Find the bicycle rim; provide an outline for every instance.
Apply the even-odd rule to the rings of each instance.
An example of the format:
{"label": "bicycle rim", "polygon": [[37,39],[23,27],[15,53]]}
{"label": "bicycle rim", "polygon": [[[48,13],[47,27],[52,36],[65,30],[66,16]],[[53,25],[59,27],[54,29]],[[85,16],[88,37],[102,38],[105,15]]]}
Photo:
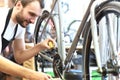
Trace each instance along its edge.
{"label": "bicycle rim", "polygon": [[[118,21],[115,19],[118,19],[114,16],[119,16],[120,14],[120,3],[118,2],[111,1],[111,2],[105,4],[100,7],[98,11],[97,9],[96,15],[96,19],[98,27],[97,26],[98,32],[98,39],[99,39],[98,41],[100,49],[101,56],[100,56],[102,64],[102,68],[103,67],[107,69],[108,69],[108,63],[114,59],[114,61],[116,57],[112,54],[113,52],[111,43],[109,38],[110,38],[109,26],[111,26],[112,24],[114,28],[112,28],[116,30],[113,30],[114,34],[113,37],[114,35],[115,41],[116,47],[115,47],[117,51],[119,47],[119,45],[118,47],[119,41],[119,37],[118,33],[119,28],[118,24],[116,25],[113,25],[113,23],[114,21]],[[90,66],[91,68],[90,56],[91,46],[93,45],[92,43],[92,39],[90,27],[88,26],[85,26],[89,28],[89,29],[86,30],[86,34],[84,38],[83,49],[83,79],[86,80],[93,80],[90,78],[95,78],[100,77],[101,79],[102,80],[118,80],[118,76],[113,76],[116,74],[112,75],[114,74],[110,74],[104,73],[106,74],[94,75],[94,77],[91,73]],[[91,23],[89,21],[88,25]],[[115,17],[114,19],[112,17]],[[112,22],[111,19],[111,17],[112,18]],[[107,16],[107,20],[106,18]],[[116,23],[118,22],[114,22]],[[102,23],[102,27],[101,25]]]}
{"label": "bicycle rim", "polygon": [[[34,43],[36,44],[48,38],[56,39],[56,25],[54,21],[53,16],[49,14],[50,13],[46,11],[46,12],[42,14],[43,15],[39,17],[36,23],[34,34]],[[37,70],[38,72],[41,67],[41,71],[44,72],[44,69],[47,65],[47,63],[44,63],[47,61],[48,62],[48,66],[52,66],[52,63],[52,62],[45,59],[40,55],[39,54],[35,56],[35,66],[36,72]],[[45,53],[43,50],[43,54],[46,56],[50,57],[52,60],[52,55],[51,57],[52,53],[51,54],[50,56],[49,51],[45,51]],[[50,63],[51,65],[49,65],[49,61]]]}

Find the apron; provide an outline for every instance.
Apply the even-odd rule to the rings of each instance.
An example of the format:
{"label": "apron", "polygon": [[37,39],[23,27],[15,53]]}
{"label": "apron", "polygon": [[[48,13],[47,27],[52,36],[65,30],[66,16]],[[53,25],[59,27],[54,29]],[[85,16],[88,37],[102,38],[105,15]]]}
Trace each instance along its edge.
{"label": "apron", "polygon": [[[2,42],[2,48],[1,52],[5,51],[4,50],[9,44],[11,42],[15,39],[16,31],[17,33],[18,23],[16,26],[14,32],[14,34],[11,40],[9,41],[7,40],[3,37],[9,23],[12,12],[13,8],[11,8],[8,13],[6,20],[5,26],[1,36]],[[13,54],[11,54],[13,55],[8,58],[9,59],[15,62]],[[3,53],[3,55],[4,55],[4,54]]]}
{"label": "apron", "polygon": [[[14,34],[11,40],[9,41],[7,40],[3,37],[9,23],[12,12],[13,8],[11,8],[8,13],[6,20],[4,29],[1,35],[1,40],[2,38],[1,42],[2,40],[2,47],[1,52],[5,51],[4,50],[9,44],[10,43],[15,39],[16,31],[17,33],[18,23],[16,26],[14,32]],[[9,76],[7,74],[0,72],[0,80],[6,80],[6,76]],[[11,61],[15,62],[15,60],[13,54],[7,59],[13,60]],[[4,54],[3,53],[3,55],[4,55]]]}
{"label": "apron", "polygon": [[6,20],[5,27],[1,36],[2,40],[2,49],[1,53],[6,47],[6,45],[7,47],[9,43],[15,39],[15,36],[17,31],[18,25],[16,25],[15,29],[14,33],[15,32],[13,37],[10,41],[6,40],[3,36],[6,30],[9,23],[12,12],[13,9],[10,9],[7,16]]}

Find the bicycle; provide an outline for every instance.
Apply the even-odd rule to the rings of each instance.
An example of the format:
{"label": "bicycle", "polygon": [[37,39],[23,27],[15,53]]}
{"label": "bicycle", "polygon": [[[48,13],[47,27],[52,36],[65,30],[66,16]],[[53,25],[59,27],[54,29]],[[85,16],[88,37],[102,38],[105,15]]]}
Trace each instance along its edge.
{"label": "bicycle", "polygon": [[[49,37],[54,39],[57,43],[62,41],[58,41],[61,40],[57,38],[59,38],[58,35],[60,35],[59,32],[58,27],[55,26],[59,26],[55,23],[57,22],[56,17],[59,18],[59,13],[57,13],[55,12],[54,14],[54,9],[55,7],[59,1],[57,0],[55,0],[53,4],[53,8],[52,6],[50,13],[48,10],[44,10],[41,16],[39,17],[38,17],[35,28],[34,33],[34,44],[36,44],[41,41]],[[47,50],[46,50],[39,53],[37,53],[39,54],[35,56],[35,65],[36,71],[40,71],[39,70],[40,67],[38,63],[42,63],[40,64],[41,66],[41,71],[44,72],[45,72],[44,68],[49,67],[51,67],[54,61],[53,57],[58,53],[58,48],[55,49]],[[56,68],[53,68],[54,74],[52,74],[52,77],[58,77],[59,75],[55,69]],[[62,63],[61,64],[62,66]]]}
{"label": "bicycle", "polygon": [[[100,35],[104,36],[105,35],[102,30],[102,33],[99,28],[101,24],[98,23],[104,19],[102,18],[107,18],[103,21],[105,21],[107,25],[106,24],[107,28],[105,29],[106,28],[102,28],[107,31],[107,30],[111,24],[112,25],[109,19],[111,17],[106,15],[110,14],[112,17],[114,13],[115,15],[119,16],[119,2],[115,1],[106,1],[101,4],[100,2],[100,5],[96,7],[97,4],[93,1],[95,0],[91,0],[90,4],[93,6],[89,5],[89,6],[81,24],[80,28],[79,28],[75,38],[71,47],[69,51],[70,53],[73,52],[77,43],[77,41],[79,37],[83,30],[86,34],[84,35],[83,52],[83,59],[82,67],[83,65],[82,73],[83,71],[82,79],[86,80],[90,80],[90,79],[92,76],[90,74],[90,61],[89,63],[90,57],[90,52],[92,45],[94,46],[95,53],[98,69],[96,70],[100,73],[101,73],[102,80],[106,79],[111,80],[109,79],[113,80],[113,75],[118,77],[114,77],[114,79],[118,80],[119,71],[119,67],[117,63],[117,54],[116,50],[117,47],[113,44],[114,40],[112,39],[115,39],[113,35],[114,34],[112,30],[113,30],[113,28],[109,30],[108,31],[109,37],[106,33],[106,37],[103,39],[106,40],[110,40],[105,42],[109,43],[109,45],[105,46],[101,45],[102,47],[101,47],[98,46],[102,43],[104,44],[106,43],[100,40],[102,40]],[[110,47],[111,50],[108,50],[108,53],[106,53],[106,58],[105,55],[101,56],[100,53],[102,54],[99,49],[103,48],[104,47],[104,50],[106,50]],[[70,55],[66,61],[65,60],[66,64],[67,64],[69,60],[70,60],[72,56]],[[100,60],[104,58],[105,56],[106,61],[104,60],[103,59],[104,63]],[[91,20],[89,17],[90,13],[91,15]],[[84,23],[88,21],[86,20],[90,21],[88,23]],[[113,61],[116,61],[116,63],[114,62],[113,64]],[[95,77],[97,77],[98,76],[93,76]],[[115,17],[111,18],[113,19]],[[91,26],[91,27],[88,26],[92,25]],[[90,42],[93,42],[93,45],[92,43]],[[109,52],[113,51],[112,52],[112,53]],[[88,29],[83,29],[86,28]],[[118,36],[117,33],[116,35]],[[91,13],[90,11],[91,9]],[[103,54],[105,54],[104,52]],[[112,15],[111,14],[112,12]],[[104,24],[105,26],[105,23]],[[107,38],[108,36],[108,39]],[[108,54],[110,55],[107,55]]]}
{"label": "bicycle", "polygon": [[[90,80],[91,75],[90,74],[90,65],[89,58],[90,54],[89,53],[91,49],[92,46],[90,45],[94,45],[94,49],[97,63],[98,68],[97,71],[101,74],[102,80],[106,79],[107,78],[108,80],[112,79],[113,80],[113,76],[116,80],[118,79],[119,72],[118,59],[116,56],[118,55],[117,51],[117,47],[114,46],[117,46],[113,44],[113,42],[117,42],[113,40],[116,39],[112,30],[113,30],[113,27],[110,26],[112,24],[110,20],[109,20],[112,15],[112,21],[115,17],[115,20],[118,21],[116,19],[120,19],[116,17],[115,16],[116,14],[119,17],[120,11],[120,3],[117,1],[108,0],[108,1],[91,0],[87,10],[79,27],[75,37],[69,50],[68,49],[68,54],[64,62],[64,67],[62,63],[63,63],[58,54],[54,56],[57,56],[55,57],[53,62],[54,66],[53,67],[55,68],[58,75],[59,76],[63,79],[61,75],[63,72],[64,70],[64,74],[68,72],[69,72],[71,66],[70,63],[73,56],[74,52],[76,49],[77,44],[79,40],[79,38],[84,32],[83,39],[84,39],[83,46],[83,52],[82,56],[83,60],[82,67],[82,76],[80,71],[79,73],[76,72],[72,72],[78,74],[77,76],[80,76],[79,78],[77,77],[76,80],[80,79],[80,77],[85,80]],[[105,30],[105,28],[103,28],[107,33],[107,30],[110,31],[109,33],[108,31],[109,37],[106,33],[107,38],[103,38],[106,40],[110,40],[108,41],[104,41],[110,44],[106,46],[108,47],[107,48],[112,49],[107,51],[110,52],[112,51],[112,53],[107,53],[106,55],[107,55],[107,60],[103,62],[105,63],[103,65],[101,61],[105,55],[101,57],[100,52],[101,46],[99,49],[99,44],[104,43],[103,41],[99,42],[97,42],[104,39],[98,38],[101,34],[103,35],[101,36],[105,36],[101,33],[99,27],[101,28],[103,27],[97,25],[101,25],[102,24],[100,22],[103,21],[104,19],[104,22],[109,23],[105,26],[108,26]],[[92,41],[95,44],[91,44]],[[110,29],[108,30],[109,26],[110,27]],[[109,56],[107,54],[108,54],[111,55],[111,56]],[[105,47],[104,49],[107,50]],[[102,47],[104,46],[102,45],[101,45]],[[61,68],[62,70],[62,71],[60,70]],[[65,76],[64,76],[65,78],[67,77]],[[116,35],[118,36],[117,33]],[[108,75],[111,74],[113,75]],[[68,76],[70,77],[69,74]],[[108,15],[109,13],[109,17]],[[115,29],[117,29],[116,27]],[[73,78],[71,79],[73,80]],[[113,15],[114,13],[114,16]],[[94,32],[96,33],[93,33]],[[54,64],[55,63],[57,64]],[[114,77],[115,76],[117,77]]]}
{"label": "bicycle", "polygon": [[[107,25],[104,24],[104,26],[102,30],[102,26],[97,26],[95,27],[97,28],[96,31],[94,30],[90,32],[89,31],[89,29],[85,31],[88,32],[86,35],[88,37],[84,37],[85,42],[84,40],[83,51],[83,57],[84,61],[83,63],[84,71],[83,71],[86,77],[84,77],[88,80],[89,80],[91,75],[89,75],[90,73],[90,65],[88,59],[89,61],[89,54],[90,48],[92,44],[91,42],[93,38],[93,42],[96,58],[98,69],[97,71],[102,74],[101,75],[101,76],[103,80],[107,78],[108,80],[112,80],[116,79],[117,80],[119,76],[119,68],[117,56],[118,56],[118,39],[117,41],[118,36],[119,36],[117,31],[113,32],[114,28],[119,28],[119,24],[117,24],[117,26],[112,26],[110,25],[115,25],[111,23],[110,16],[114,18],[111,19],[118,21],[115,19],[113,19],[117,16],[118,16],[120,15],[115,13],[117,12],[118,14],[119,12],[120,11],[110,10],[110,7],[107,11],[106,9],[104,15],[101,15],[104,13],[102,13],[103,11],[98,12],[99,14],[96,13],[96,23],[99,25],[100,22],[100,25],[101,25],[100,21],[104,20],[105,21]],[[110,1],[110,3],[108,0],[108,5],[114,4],[118,6],[115,2]],[[108,7],[105,5],[104,7],[102,4],[103,8],[104,8]],[[106,18],[105,20],[102,18]],[[116,9],[115,5],[114,8]],[[114,14],[116,15],[113,16],[113,15]],[[115,37],[116,35],[117,37],[117,38]],[[92,32],[92,34],[90,33]],[[99,39],[99,43],[98,41]],[[114,75],[114,79],[113,77]],[[118,3],[119,5],[119,2]],[[95,32],[97,33],[94,33]],[[94,35],[95,34],[97,35]]]}
{"label": "bicycle", "polygon": [[[83,35],[84,36],[83,50],[83,54],[82,59],[83,57],[82,70],[82,76],[81,74],[82,79],[86,80],[90,80],[90,79],[92,76],[90,74],[90,61],[89,63],[90,57],[90,51],[92,46],[91,42],[95,43],[93,44],[95,52],[94,52],[95,54],[98,68],[97,71],[101,74],[102,80],[106,79],[111,80],[109,79],[113,80],[113,77],[113,76],[117,76],[115,77],[114,77],[116,80],[118,79],[119,71],[118,60],[116,56],[118,55],[117,51],[118,46],[118,42],[115,46],[113,42],[117,42],[114,39],[116,39],[112,30],[114,30],[113,28],[111,29],[112,26],[111,26],[110,25],[112,25],[110,21],[109,18],[111,18],[110,16],[109,17],[107,16],[108,14],[110,15],[113,16],[113,14],[117,15],[119,17],[120,10],[119,9],[120,6],[119,5],[120,3],[116,1],[107,1],[99,2],[99,6],[97,3],[96,5],[97,1],[98,0],[91,0],[91,1],[85,14],[85,16],[84,16],[80,26],[74,39],[70,48],[68,52],[68,56],[66,57],[65,64],[65,71],[68,72],[69,70],[69,63],[71,60],[76,47],[80,36],[81,34],[82,36],[83,32],[87,34]],[[100,40],[102,40],[99,36],[101,32],[102,35],[102,33],[98,27],[99,24],[98,23],[103,20],[106,16],[106,18],[104,21],[106,22],[107,26],[108,27],[109,27],[110,26],[110,29],[108,31],[109,37],[107,34],[108,39],[106,37],[104,38],[105,40],[110,40],[109,45],[105,46],[101,45],[100,50],[103,46],[105,51],[106,50],[108,49],[104,48],[106,47],[110,47],[111,50],[108,50],[109,51],[108,52],[112,51],[112,53],[107,53],[106,54],[106,58],[105,55],[102,56],[100,55],[99,44],[103,43],[104,44],[106,43]],[[100,61],[102,60],[104,56],[106,60],[105,62],[103,59],[104,63]],[[112,20],[115,17],[115,16],[112,18]],[[107,28],[106,27],[106,31],[107,33]],[[103,35],[101,36],[104,36],[104,32]],[[98,76],[93,76],[95,77],[97,77]],[[115,35],[118,36],[118,34]],[[108,56],[107,54],[108,54],[110,55]],[[105,28],[102,29],[104,29],[105,31]],[[97,42],[100,41],[102,42]],[[119,19],[118,17],[117,19]],[[117,29],[116,27],[115,29]],[[109,41],[105,41],[107,42]],[[112,12],[112,15],[111,14]]]}

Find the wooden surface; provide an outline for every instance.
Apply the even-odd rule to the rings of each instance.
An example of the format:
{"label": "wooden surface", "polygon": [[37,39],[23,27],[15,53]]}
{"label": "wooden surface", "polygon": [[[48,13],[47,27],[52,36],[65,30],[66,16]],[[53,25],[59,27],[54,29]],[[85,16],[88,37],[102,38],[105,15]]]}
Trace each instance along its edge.
{"label": "wooden surface", "polygon": [[[35,64],[34,57],[32,57],[32,58],[28,60],[23,63],[23,66],[30,69],[35,70],[35,66],[34,62]],[[34,46],[33,43],[26,43],[26,47],[27,49],[33,47]],[[24,78],[23,78],[22,80],[29,80]]]}

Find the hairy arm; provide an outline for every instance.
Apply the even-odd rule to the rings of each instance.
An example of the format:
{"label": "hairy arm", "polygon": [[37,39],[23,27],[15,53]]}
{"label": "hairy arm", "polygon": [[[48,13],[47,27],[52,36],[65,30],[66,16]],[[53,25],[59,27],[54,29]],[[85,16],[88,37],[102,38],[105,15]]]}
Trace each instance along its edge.
{"label": "hairy arm", "polygon": [[13,49],[14,53],[15,59],[18,63],[22,63],[27,60],[31,58],[37,54],[38,52],[46,49],[50,49],[49,45],[48,47],[48,42],[53,40],[49,39],[47,39],[37,44],[33,47],[28,49],[25,49],[25,44],[23,40],[19,39],[18,39],[16,40],[15,40],[13,44],[14,50]]}
{"label": "hairy arm", "polygon": [[13,76],[17,76],[26,78],[32,80],[49,80],[50,76],[49,76],[44,73],[40,72],[36,72],[32,70],[19,65],[13,62],[12,62],[1,56],[0,57],[0,71],[11,75]]}

